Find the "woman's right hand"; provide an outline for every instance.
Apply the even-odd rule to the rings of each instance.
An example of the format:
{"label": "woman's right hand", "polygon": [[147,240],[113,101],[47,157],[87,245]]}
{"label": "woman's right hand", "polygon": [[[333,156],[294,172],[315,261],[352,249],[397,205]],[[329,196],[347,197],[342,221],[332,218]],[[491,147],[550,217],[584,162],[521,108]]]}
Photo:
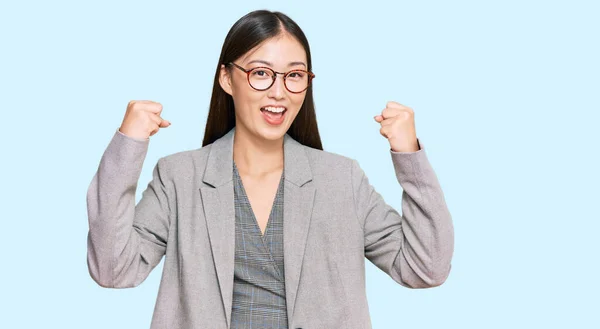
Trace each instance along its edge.
{"label": "woman's right hand", "polygon": [[139,100],[141,101],[130,101],[128,104],[125,116],[119,130],[123,134],[133,138],[146,139],[158,132],[159,128],[165,128],[171,125],[170,121],[165,120],[160,117],[163,108],[161,104],[157,102]]}

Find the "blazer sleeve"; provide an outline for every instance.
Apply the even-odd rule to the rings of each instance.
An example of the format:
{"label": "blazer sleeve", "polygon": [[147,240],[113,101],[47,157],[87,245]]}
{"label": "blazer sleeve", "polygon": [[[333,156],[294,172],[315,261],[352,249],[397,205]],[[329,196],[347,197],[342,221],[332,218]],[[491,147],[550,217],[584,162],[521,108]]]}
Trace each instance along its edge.
{"label": "blazer sleeve", "polygon": [[395,152],[390,150],[396,177],[402,188],[402,215],[386,203],[383,198],[373,187],[356,160],[353,160],[352,175],[352,184],[359,223],[364,227],[365,255],[372,263],[385,272],[398,283],[408,288],[427,288],[441,285],[449,275],[454,247],[454,232],[451,216],[448,209],[438,180],[428,160],[422,144],[420,142],[420,150],[413,152]]}
{"label": "blazer sleeve", "polygon": [[137,184],[148,148],[149,139],[139,139],[128,137],[117,130],[102,157],[98,168],[87,191],[87,207],[89,227],[87,242],[87,264],[90,275],[100,286],[111,288],[127,288],[137,286],[146,279],[150,272],[161,260],[165,254],[170,220],[169,188],[163,158],[159,159],[153,170],[152,177],[138,204],[135,206],[135,196]]}

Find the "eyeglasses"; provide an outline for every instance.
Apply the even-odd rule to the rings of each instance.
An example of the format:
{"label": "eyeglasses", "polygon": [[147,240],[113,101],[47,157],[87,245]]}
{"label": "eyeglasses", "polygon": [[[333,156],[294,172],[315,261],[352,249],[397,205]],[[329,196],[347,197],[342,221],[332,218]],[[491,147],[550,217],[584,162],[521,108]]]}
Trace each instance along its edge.
{"label": "eyeglasses", "polygon": [[232,62],[227,65],[232,65],[246,73],[248,82],[252,88],[258,91],[263,91],[269,89],[274,83],[277,77],[277,74],[283,74],[284,84],[287,90],[292,93],[300,93],[306,90],[315,76],[312,72],[298,69],[289,71],[284,73],[277,72],[267,67],[258,67],[247,70],[240,66]]}

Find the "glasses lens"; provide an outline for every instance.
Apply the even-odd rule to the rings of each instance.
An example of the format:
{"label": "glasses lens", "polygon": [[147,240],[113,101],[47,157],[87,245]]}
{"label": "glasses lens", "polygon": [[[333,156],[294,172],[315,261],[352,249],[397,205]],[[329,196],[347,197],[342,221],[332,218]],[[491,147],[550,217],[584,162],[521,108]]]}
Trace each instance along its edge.
{"label": "glasses lens", "polygon": [[271,70],[267,68],[255,68],[250,72],[249,79],[250,85],[256,89],[264,90],[270,87],[273,82],[273,77],[275,73]]}
{"label": "glasses lens", "polygon": [[306,71],[300,70],[295,71],[291,71],[286,75],[285,82],[287,88],[292,92],[299,92],[303,91],[308,88],[309,80],[309,75]]}

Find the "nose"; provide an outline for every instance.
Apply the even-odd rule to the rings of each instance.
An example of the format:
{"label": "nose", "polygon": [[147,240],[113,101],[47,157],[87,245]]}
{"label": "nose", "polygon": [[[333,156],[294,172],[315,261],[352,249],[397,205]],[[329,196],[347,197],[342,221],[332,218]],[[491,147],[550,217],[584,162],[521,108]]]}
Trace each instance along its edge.
{"label": "nose", "polygon": [[286,88],[285,90],[284,80],[283,76],[276,74],[276,78],[274,83],[268,91],[268,95],[270,98],[277,99],[281,99],[284,97]]}

